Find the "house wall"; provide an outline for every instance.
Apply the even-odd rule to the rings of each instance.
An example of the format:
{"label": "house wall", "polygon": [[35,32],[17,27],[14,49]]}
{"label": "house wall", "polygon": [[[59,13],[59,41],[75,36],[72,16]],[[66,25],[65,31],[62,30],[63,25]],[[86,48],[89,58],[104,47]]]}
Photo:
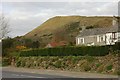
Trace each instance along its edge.
{"label": "house wall", "polygon": [[85,45],[89,45],[87,46],[91,45],[94,45],[96,41],[97,38],[94,36],[88,36],[84,37],[85,39]]}
{"label": "house wall", "polygon": [[[97,45],[101,46],[102,45],[112,45],[116,43],[114,42],[118,42],[119,39],[120,41],[119,37],[120,39],[120,31],[119,33],[117,32],[115,33],[109,33],[97,35],[89,36],[81,37],[77,37],[76,40],[76,45],[85,45],[86,46]],[[80,40],[82,39],[85,40],[81,42]],[[114,36],[114,34],[115,34],[115,35]],[[115,38],[114,39],[114,37],[115,37]]]}
{"label": "house wall", "polygon": [[106,38],[105,34],[100,34],[102,35],[96,35],[97,40],[95,41],[95,45],[106,45]]}
{"label": "house wall", "polygon": [[2,41],[0,39],[0,58],[2,55]]}
{"label": "house wall", "polygon": [[118,34],[118,42],[120,42],[120,31]]}
{"label": "house wall", "polygon": [[115,39],[113,33],[106,33],[106,45],[112,45],[116,43],[114,42],[118,42],[119,38],[120,32],[116,32],[115,35]]}
{"label": "house wall", "polygon": [[106,45],[110,45],[112,42],[112,33],[106,33]]}
{"label": "house wall", "polygon": [[[77,40],[76,45],[84,45],[88,46],[95,45],[105,45],[105,35],[103,34],[101,35],[97,35],[89,36],[81,37],[77,37],[76,40],[76,42]],[[82,43],[78,40],[83,39],[84,39],[84,43]],[[103,37],[103,40],[101,40],[101,37]]]}

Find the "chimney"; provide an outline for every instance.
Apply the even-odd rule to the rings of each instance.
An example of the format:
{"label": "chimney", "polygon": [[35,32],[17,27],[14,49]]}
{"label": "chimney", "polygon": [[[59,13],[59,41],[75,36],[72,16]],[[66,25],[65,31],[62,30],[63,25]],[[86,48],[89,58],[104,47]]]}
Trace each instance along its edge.
{"label": "chimney", "polygon": [[112,26],[118,25],[118,17],[114,16],[113,17]]}
{"label": "chimney", "polygon": [[81,25],[81,28],[80,33],[86,29],[86,25],[87,21],[83,21],[85,22]]}
{"label": "chimney", "polygon": [[81,26],[81,28],[80,32],[84,31],[86,28],[86,26]]}

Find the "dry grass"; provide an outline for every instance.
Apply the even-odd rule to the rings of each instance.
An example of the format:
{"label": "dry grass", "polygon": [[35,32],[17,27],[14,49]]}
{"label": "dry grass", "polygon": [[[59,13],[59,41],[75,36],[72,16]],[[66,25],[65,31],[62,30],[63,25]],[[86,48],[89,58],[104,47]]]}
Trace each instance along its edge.
{"label": "dry grass", "polygon": [[[45,42],[43,43],[48,43],[53,38],[55,33],[59,31],[61,32],[59,33],[67,34],[65,35],[71,39],[67,39],[73,41],[78,34],[79,32],[79,28],[84,25],[87,26],[91,26],[91,25],[99,27],[110,27],[112,24],[112,17],[93,17],[77,16],[58,16],[56,17],[51,18],[36,28],[30,32],[25,35],[24,37],[26,38],[39,39],[37,40],[43,39],[41,40]],[[76,27],[74,26],[69,27],[69,25],[72,23],[76,23],[74,22],[79,22],[79,26]],[[74,36],[72,37],[68,36],[70,35]],[[69,29],[75,29],[73,30],[69,31],[71,30]],[[76,28],[71,28],[71,27],[75,27]],[[49,38],[50,37],[52,38]]]}

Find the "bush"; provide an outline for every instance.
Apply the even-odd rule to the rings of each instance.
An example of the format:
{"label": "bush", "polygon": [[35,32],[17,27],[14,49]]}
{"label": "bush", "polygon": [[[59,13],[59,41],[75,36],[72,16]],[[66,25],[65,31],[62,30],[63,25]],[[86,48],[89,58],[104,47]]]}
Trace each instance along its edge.
{"label": "bush", "polygon": [[100,65],[97,70],[97,72],[98,72],[100,73],[104,71],[104,65]]}
{"label": "bush", "polygon": [[25,61],[22,61],[21,63],[21,67],[25,67]]}
{"label": "bush", "polygon": [[117,75],[120,75],[120,70],[118,70],[117,73]]}
{"label": "bush", "polygon": [[108,65],[107,68],[107,70],[111,70],[113,66],[114,65]]}
{"label": "bush", "polygon": [[19,59],[16,63],[16,66],[19,67],[21,66],[21,61]]}
{"label": "bush", "polygon": [[90,56],[86,56],[87,61],[90,62],[92,62],[96,59],[94,57]]}
{"label": "bush", "polygon": [[87,64],[84,68],[85,71],[90,71],[91,69],[92,68],[88,65]]}
{"label": "bush", "polygon": [[26,57],[33,56],[86,56],[84,55],[93,56],[104,56],[108,54],[111,50],[111,48],[113,52],[114,51],[118,50],[118,46],[116,45],[110,45],[108,46],[89,46],[75,47],[62,47],[50,48],[36,49],[29,50],[25,51],[21,51],[20,54],[20,56]]}
{"label": "bush", "polygon": [[45,69],[48,69],[49,65],[47,64],[45,64]]}
{"label": "bush", "polygon": [[101,64],[97,63],[99,64],[96,64],[97,69]]}
{"label": "bush", "polygon": [[90,64],[88,62],[84,62],[86,63],[82,63],[84,64],[80,67],[82,67],[84,71],[90,71],[91,69]]}
{"label": "bush", "polygon": [[56,61],[54,65],[56,68],[60,68],[61,66],[61,61]]}
{"label": "bush", "polygon": [[10,59],[8,58],[2,58],[2,66],[6,66],[10,65]]}
{"label": "bush", "polygon": [[27,62],[25,67],[30,68],[31,67],[31,63]]}

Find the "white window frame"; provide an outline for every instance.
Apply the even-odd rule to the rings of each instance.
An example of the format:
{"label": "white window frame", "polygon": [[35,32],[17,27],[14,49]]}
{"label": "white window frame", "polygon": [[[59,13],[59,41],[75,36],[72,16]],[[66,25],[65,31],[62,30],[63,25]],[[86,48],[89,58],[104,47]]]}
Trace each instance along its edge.
{"label": "white window frame", "polygon": [[100,36],[100,42],[103,42],[104,40],[104,36]]}
{"label": "white window frame", "polygon": [[97,42],[100,42],[99,38],[99,34],[97,37]]}
{"label": "white window frame", "polygon": [[105,41],[105,35],[98,35],[97,38],[97,42],[101,42]]}
{"label": "white window frame", "polygon": [[83,44],[84,44],[84,38],[79,38],[79,42]]}

